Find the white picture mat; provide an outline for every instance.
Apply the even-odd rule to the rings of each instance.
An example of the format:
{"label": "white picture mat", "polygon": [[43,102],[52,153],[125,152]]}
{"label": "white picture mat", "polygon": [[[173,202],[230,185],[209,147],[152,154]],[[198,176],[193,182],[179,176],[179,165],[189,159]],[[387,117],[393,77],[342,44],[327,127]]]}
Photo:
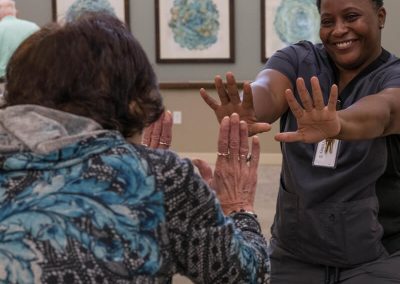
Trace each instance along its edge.
{"label": "white picture mat", "polygon": [[213,1],[216,5],[219,12],[220,20],[220,28],[217,37],[217,42],[212,45],[208,48],[203,50],[191,50],[182,47],[174,41],[174,36],[172,31],[168,24],[171,17],[170,9],[173,7],[174,0],[159,0],[159,15],[160,59],[188,59],[197,58],[201,59],[212,58],[230,58],[230,27],[229,0],[215,0]]}
{"label": "white picture mat", "polygon": [[[264,16],[265,38],[265,45],[264,43],[265,48],[264,53],[267,58],[271,56],[274,52],[287,46],[287,44],[281,40],[276,32],[274,25],[274,21],[277,13],[278,8],[283,1],[289,1],[287,0],[261,0],[264,1],[264,11],[265,18]],[[319,40],[316,42],[320,42]]]}
{"label": "white picture mat", "polygon": [[281,0],[266,0],[265,9],[265,34],[266,32],[265,40],[265,44],[266,52],[265,50],[266,57],[270,57],[275,51],[280,49],[286,46],[286,44],[285,43],[281,41],[275,30],[274,25],[274,21],[277,9],[279,6],[281,2]]}

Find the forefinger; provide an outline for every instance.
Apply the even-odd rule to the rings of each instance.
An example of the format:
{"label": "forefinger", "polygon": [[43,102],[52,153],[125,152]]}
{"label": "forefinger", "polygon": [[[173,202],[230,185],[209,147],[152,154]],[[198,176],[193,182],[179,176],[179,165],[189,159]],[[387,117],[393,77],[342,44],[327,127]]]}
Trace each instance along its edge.
{"label": "forefinger", "polygon": [[300,98],[305,110],[308,112],[312,111],[313,107],[313,102],[309,94],[304,81],[302,78],[298,78],[296,81],[296,85]]}
{"label": "forefinger", "polygon": [[202,98],[209,107],[215,111],[216,110],[217,110],[220,105],[218,104],[217,100],[216,100],[210,96],[208,94],[204,88],[201,88],[200,90],[200,94]]}

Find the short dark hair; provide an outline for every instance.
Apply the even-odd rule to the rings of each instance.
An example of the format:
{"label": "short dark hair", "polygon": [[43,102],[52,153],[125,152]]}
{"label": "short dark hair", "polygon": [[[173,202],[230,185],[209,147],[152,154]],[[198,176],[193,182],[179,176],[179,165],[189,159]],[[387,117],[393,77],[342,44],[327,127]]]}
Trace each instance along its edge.
{"label": "short dark hair", "polygon": [[[370,0],[375,4],[376,8],[378,8],[378,9],[382,7],[383,7],[383,0]],[[316,0],[316,4],[319,12],[320,12],[321,6],[321,4],[322,0]]]}
{"label": "short dark hair", "polygon": [[10,59],[6,72],[7,90],[4,96],[6,106],[25,104],[35,104],[91,118],[99,123],[106,129],[117,130],[127,137],[141,132],[144,127],[157,120],[164,110],[162,99],[159,93],[157,79],[153,69],[142,47],[122,22],[115,17],[105,13],[88,13],[74,21],[63,25],[53,24],[44,27],[24,41]]}

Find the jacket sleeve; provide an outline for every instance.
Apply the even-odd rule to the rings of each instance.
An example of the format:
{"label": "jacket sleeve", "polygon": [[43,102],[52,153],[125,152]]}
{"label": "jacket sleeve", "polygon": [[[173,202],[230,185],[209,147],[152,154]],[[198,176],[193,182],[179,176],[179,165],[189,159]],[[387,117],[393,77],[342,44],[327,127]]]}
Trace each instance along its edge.
{"label": "jacket sleeve", "polygon": [[261,229],[256,217],[247,213],[236,213],[229,216],[224,216],[222,209],[214,193],[202,179],[195,172],[190,160],[179,160],[174,166],[164,173],[166,187],[165,193],[167,224],[169,240],[176,263],[176,272],[186,276],[196,283],[269,283],[269,260],[267,252],[267,243],[262,234]]}

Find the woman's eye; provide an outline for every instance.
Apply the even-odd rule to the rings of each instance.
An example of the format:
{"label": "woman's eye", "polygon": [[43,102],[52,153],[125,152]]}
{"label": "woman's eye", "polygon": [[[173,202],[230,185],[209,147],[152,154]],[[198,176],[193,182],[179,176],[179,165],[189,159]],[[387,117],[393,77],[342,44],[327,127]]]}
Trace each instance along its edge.
{"label": "woman's eye", "polygon": [[321,23],[320,23],[322,27],[328,27],[332,25],[333,23],[333,21],[331,20],[326,19],[324,20],[325,19],[321,20]]}
{"label": "woman's eye", "polygon": [[357,14],[348,14],[350,15],[346,15],[346,17],[345,17],[347,21],[351,22],[357,20],[358,16]]}

